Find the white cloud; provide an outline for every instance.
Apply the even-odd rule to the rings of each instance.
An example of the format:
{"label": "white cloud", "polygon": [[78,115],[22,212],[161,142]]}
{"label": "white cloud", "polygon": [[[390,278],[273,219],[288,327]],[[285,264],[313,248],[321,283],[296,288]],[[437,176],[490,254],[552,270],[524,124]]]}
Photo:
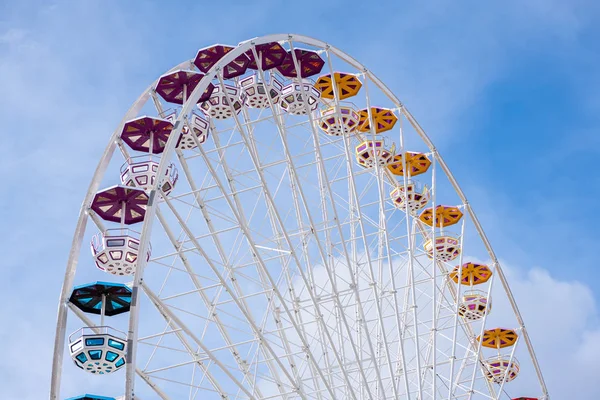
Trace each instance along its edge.
{"label": "white cloud", "polygon": [[[600,397],[600,390],[593,379],[596,360],[600,357],[600,347],[596,341],[600,336],[599,314],[592,290],[587,284],[576,280],[565,281],[556,278],[546,269],[538,267],[529,270],[503,263],[503,269],[522,315],[531,339],[552,398],[568,398],[574,395],[574,387],[578,396],[583,399],[594,399]],[[494,309],[489,319],[492,325],[497,322],[500,326],[510,312],[509,305],[502,297],[500,283],[496,281],[494,293]],[[517,380],[506,387],[510,394],[517,394],[511,387],[520,387],[521,383]]]}

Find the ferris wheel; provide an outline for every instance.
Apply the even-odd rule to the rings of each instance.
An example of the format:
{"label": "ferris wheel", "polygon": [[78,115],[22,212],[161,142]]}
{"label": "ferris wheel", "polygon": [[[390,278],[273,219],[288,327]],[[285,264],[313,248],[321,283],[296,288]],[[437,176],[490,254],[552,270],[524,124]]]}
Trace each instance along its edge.
{"label": "ferris wheel", "polygon": [[327,43],[304,36],[284,34],[257,38],[232,46],[218,44],[200,49],[194,58],[177,65],[153,82],[137,99],[114,132],[102,156],[80,210],[59,303],[52,372],[50,400],[179,399],[549,399],[548,393],[529,337],[497,258],[469,203],[430,139],[397,97],[361,63]]}

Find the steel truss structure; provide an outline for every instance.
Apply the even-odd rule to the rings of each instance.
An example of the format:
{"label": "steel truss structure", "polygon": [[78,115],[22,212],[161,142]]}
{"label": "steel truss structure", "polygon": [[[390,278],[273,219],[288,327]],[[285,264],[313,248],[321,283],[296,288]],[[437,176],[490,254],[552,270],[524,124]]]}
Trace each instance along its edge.
{"label": "steel truss structure", "polygon": [[[404,104],[365,66],[329,44],[301,35],[269,35],[242,42],[218,60],[178,107],[164,101],[156,92],[157,79],[133,104],[113,134],[101,158],[82,205],[68,261],[59,303],[50,400],[63,399],[61,392],[86,392],[89,384],[98,392],[126,399],[392,399],[506,399],[524,391],[545,400],[549,397],[530,339],[499,262],[471,206],[440,154]],[[126,333],[127,355],[123,370],[97,377],[81,372],[69,359],[67,331],[86,325],[99,334],[105,321],[96,322],[69,301],[74,284],[107,275],[93,268],[93,258],[80,249],[93,233],[106,231],[109,224],[91,208],[98,191],[119,181],[115,166],[134,155],[121,136],[126,123],[144,114],[162,118],[173,115],[173,128],[157,161],[156,177],[164,176],[175,165],[180,174],[174,189],[165,195],[158,177],[147,192],[148,199],[139,237],[139,255],[151,252],[149,258],[139,257],[133,277],[113,277],[132,287],[129,313],[106,320]],[[315,110],[309,102],[309,89],[295,99],[309,112],[297,116],[281,108],[278,98],[269,97],[267,107],[234,109],[235,98],[229,95],[230,119],[209,118],[209,133],[206,142],[191,134],[191,149],[177,148],[178,139],[190,126],[200,98],[211,85],[228,94],[228,85],[238,85],[242,77],[224,78],[225,67],[245,54],[261,61],[257,46],[276,42],[288,51],[296,71],[303,70],[298,49],[306,47],[324,60],[323,73],[335,78],[335,71],[348,71],[363,83],[356,97],[341,100],[336,79],[332,79],[333,99],[321,98]],[[417,151],[432,162],[428,172],[420,176],[431,210],[450,204],[464,214],[451,234],[434,211],[430,225],[404,202],[395,203],[389,194],[396,189],[406,194],[415,182],[409,171],[407,151]],[[321,109],[329,107],[342,126],[342,107],[364,110],[370,128],[330,136],[323,132]],[[406,173],[395,175],[385,162],[375,162],[369,169],[357,163],[357,145],[379,141],[393,154],[405,155],[399,164]],[[465,294],[474,288],[459,283],[468,263],[486,264],[492,275],[478,288],[480,312],[465,317]],[[503,352],[485,347],[486,335],[497,325],[512,329],[517,341]],[[287,77],[260,68],[260,61],[254,78],[263,83],[277,78],[285,84],[314,86],[311,78]],[[399,119],[393,128],[378,134],[373,107],[385,107]],[[444,248],[434,245],[443,237],[455,237],[461,254],[449,261],[439,257]],[[509,368],[491,373],[490,355],[517,367],[520,376],[513,382]],[[191,59],[167,71],[198,70]]]}

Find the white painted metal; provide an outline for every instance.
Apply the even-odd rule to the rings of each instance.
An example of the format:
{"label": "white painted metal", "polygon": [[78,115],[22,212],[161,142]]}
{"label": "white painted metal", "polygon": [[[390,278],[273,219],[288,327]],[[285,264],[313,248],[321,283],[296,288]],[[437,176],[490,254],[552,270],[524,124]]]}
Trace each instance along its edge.
{"label": "white painted metal", "polygon": [[[473,340],[475,329],[456,314],[461,291],[448,278],[447,266],[434,257],[430,262],[417,242],[440,235],[435,228],[428,229],[409,212],[407,201],[403,211],[391,205],[388,188],[403,186],[406,194],[410,174],[404,175],[399,183],[387,168],[376,163],[370,171],[356,167],[351,135],[327,136],[320,131],[318,110],[299,117],[287,114],[267,95],[265,108],[229,112],[231,119],[211,123],[211,134],[204,144],[191,134],[194,144],[183,150],[175,148],[179,136],[211,78],[233,106],[221,74],[224,66],[249,50],[261,65],[255,45],[277,41],[293,51],[298,43],[315,47],[325,57],[327,71],[333,75],[333,58],[356,70],[364,81],[363,92],[372,129],[368,134],[354,134],[362,141],[376,138],[370,100],[376,90],[400,116],[400,152],[408,151],[402,121],[404,117],[433,156],[431,199],[434,207],[444,200],[439,193],[437,167],[446,176],[494,265],[487,296],[497,274],[515,315],[516,324],[538,377],[541,397],[547,399],[548,393],[525,326],[493,250],[462,191],[428,137],[399,100],[364,66],[327,43],[299,35],[271,35],[243,42],[215,64],[185,102],[173,122],[175,127],[162,155],[157,174],[162,176],[176,154],[188,189],[181,189],[183,178],[174,193],[163,195],[154,183],[140,239],[140,254],[145,254],[151,236],[162,238],[150,262],[140,260],[134,277],[132,305],[128,325],[128,358],[125,377],[125,400],[140,399],[135,388],[136,373],[162,399],[181,397],[176,385],[186,387],[189,399],[210,397],[211,393],[221,398],[414,399],[501,398],[504,384],[497,389],[483,379],[479,366],[482,356],[480,344]],[[137,116],[150,98],[160,116],[165,112],[151,85],[134,104],[113,135],[97,169],[81,209],[60,297],[50,399],[59,400],[68,304],[91,203],[117,146],[126,160],[131,156],[118,138],[124,122]],[[334,100],[324,100],[342,118],[336,84],[333,78]],[[160,316],[149,321],[147,304],[152,304]],[[189,60],[172,69],[194,68]],[[476,325],[483,333],[488,313]],[[167,272],[158,284],[156,267]],[[92,212],[92,220],[104,230],[103,222]],[[299,61],[292,51],[293,66],[299,71]],[[261,82],[266,82],[264,70],[256,71]],[[290,81],[304,88],[301,77]],[[149,355],[140,350],[139,346],[150,346]],[[71,308],[89,326],[85,315]],[[463,220],[460,239],[463,245],[465,225]],[[275,132],[267,137],[266,124]],[[191,377],[177,372],[191,370]],[[306,94],[301,101],[308,107]],[[141,289],[150,300],[141,297]]]}
{"label": "white painted metal", "polygon": [[[136,116],[148,99],[148,93],[156,83],[155,81],[151,86],[146,89],[134,103],[124,117],[112,135],[108,145],[101,157],[81,207],[69,256],[59,300],[52,370],[50,396],[50,400],[57,400],[60,392],[60,385],[65,342],[66,338],[67,310],[67,302],[73,286],[75,273],[77,266],[84,234],[87,223],[90,205],[98,189],[103,176],[113,155],[116,146],[120,144],[119,136],[125,123]],[[168,71],[175,71],[188,62],[184,62]]]}

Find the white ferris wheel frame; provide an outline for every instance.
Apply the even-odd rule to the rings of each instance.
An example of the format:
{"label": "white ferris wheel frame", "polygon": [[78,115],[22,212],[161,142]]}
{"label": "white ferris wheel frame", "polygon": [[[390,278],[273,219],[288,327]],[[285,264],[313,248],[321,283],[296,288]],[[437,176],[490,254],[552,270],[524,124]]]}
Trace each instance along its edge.
{"label": "white ferris wheel frame", "polygon": [[[481,225],[462,190],[448,167],[428,136],[402,102],[392,93],[390,89],[362,64],[347,54],[326,42],[302,35],[292,34],[274,34],[244,41],[220,59],[206,74],[187,99],[179,113],[162,155],[156,175],[161,177],[168,166],[178,138],[184,126],[184,119],[193,109],[213,78],[219,78],[223,82],[219,72],[237,57],[249,51],[256,53],[255,46],[272,42],[287,42],[293,51],[293,42],[305,44],[331,53],[363,73],[365,77],[381,90],[409,122],[434,156],[434,160],[445,173],[463,205],[482,241],[492,262],[494,274],[498,275],[519,325],[520,336],[525,342],[543,392],[543,399],[549,399],[547,388],[532,344],[521,315],[496,255]],[[91,328],[95,326],[81,311],[69,304],[69,298],[73,285],[84,235],[88,221],[90,205],[99,188],[102,179],[117,146],[127,155],[119,136],[126,122],[136,117],[148,100],[153,97],[158,78],[140,95],[127,112],[111,136],[109,143],[101,157],[81,207],[68,259],[58,308],[50,393],[50,400],[59,400],[68,311],[72,311]],[[132,297],[127,340],[128,344],[128,353],[126,363],[126,384],[124,400],[134,400],[134,383],[136,373],[152,387],[160,398],[165,400],[169,399],[135,363],[139,314],[138,297],[141,287],[156,305],[168,314],[168,309],[143,283],[143,272],[147,260],[140,256],[132,287]],[[140,237],[139,254],[145,254],[148,248],[150,235],[157,208],[157,187],[159,183],[158,178],[149,193],[149,200]],[[166,74],[182,69],[193,69],[193,62],[188,60],[170,69]],[[202,343],[180,320],[177,324],[202,348]],[[298,71],[298,61],[292,50],[293,60]],[[177,321],[177,317],[172,313],[168,315],[173,321]],[[213,359],[214,363],[219,364],[218,359]]]}

